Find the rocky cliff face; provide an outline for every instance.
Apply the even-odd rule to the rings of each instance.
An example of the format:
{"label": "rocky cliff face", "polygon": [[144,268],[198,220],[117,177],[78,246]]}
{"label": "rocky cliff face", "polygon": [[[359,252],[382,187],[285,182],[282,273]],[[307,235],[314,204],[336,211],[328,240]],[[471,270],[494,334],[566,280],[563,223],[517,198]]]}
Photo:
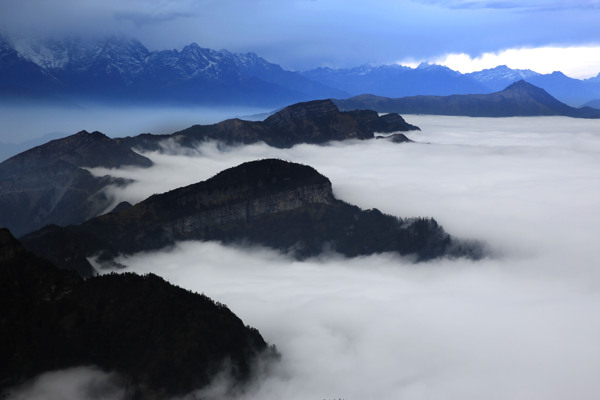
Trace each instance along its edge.
{"label": "rocky cliff face", "polygon": [[47,258],[62,268],[76,269],[81,275],[90,274],[91,268],[85,257],[96,256],[100,262],[109,261],[120,253],[132,253],[144,250],[158,249],[180,240],[217,240],[225,242],[245,241],[289,252],[299,258],[317,255],[325,251],[335,251],[348,257],[383,252],[394,252],[406,255],[413,254],[416,260],[425,260],[441,256],[456,256],[479,257],[483,254],[479,245],[460,242],[452,238],[432,219],[402,219],[383,214],[376,210],[365,211],[336,199],[333,195],[330,181],[310,167],[278,160],[269,159],[246,163],[224,171],[209,180],[151,197],[137,205],[92,219],[80,225],[63,228],[54,226],[26,235],[22,239],[28,249]]}

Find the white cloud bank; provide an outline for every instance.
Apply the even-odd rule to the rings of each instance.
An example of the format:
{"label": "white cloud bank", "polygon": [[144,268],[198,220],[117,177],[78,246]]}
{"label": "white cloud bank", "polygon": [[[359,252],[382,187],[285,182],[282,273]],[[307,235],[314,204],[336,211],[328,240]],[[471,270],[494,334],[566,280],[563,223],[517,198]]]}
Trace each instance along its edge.
{"label": "white cloud bank", "polygon": [[[478,118],[427,116],[404,116],[424,130],[408,135],[421,143],[396,145],[383,141],[340,143],[322,147],[302,145],[284,151],[258,145],[222,150],[210,143],[197,149],[201,157],[150,154],[158,165],[145,173],[144,182],[117,194],[140,199],[152,192],[208,178],[221,169],[252,159],[274,156],[311,165],[331,179],[337,197],[365,208],[374,207],[399,216],[433,216],[451,233],[485,240],[503,256],[478,262],[440,260],[415,266],[388,254],[347,260],[334,257],[298,262],[261,248],[227,248],[215,243],[185,242],[170,250],[139,254],[122,260],[132,271],[157,273],[173,283],[205,294],[228,305],[245,323],[255,327],[284,354],[280,365],[271,376],[242,397],[248,399],[483,399],[596,399],[600,394],[600,347],[596,344],[600,333],[600,274],[597,243],[600,232],[600,144],[597,121],[558,117],[530,118]],[[141,171],[119,171],[121,175],[141,178]]]}
{"label": "white cloud bank", "polygon": [[[117,175],[141,179],[139,184],[114,194],[132,200],[210,177],[220,170],[245,161],[274,156],[311,165],[331,179],[337,197],[365,208],[374,207],[399,216],[433,216],[452,234],[486,240],[502,256],[477,262],[441,260],[415,265],[391,255],[377,255],[349,260],[330,256],[299,263],[267,249],[222,246],[216,243],[183,242],[170,249],[122,258],[130,271],[155,273],[175,284],[205,294],[229,306],[246,323],[257,328],[269,342],[275,344],[284,356],[274,372],[240,397],[247,400],[298,399],[525,399],[597,399],[600,394],[600,348],[597,343],[600,336],[600,273],[597,241],[600,236],[600,136],[598,121],[555,117],[531,118],[478,118],[408,115],[405,119],[423,129],[408,136],[423,143],[397,145],[383,141],[353,142],[319,146],[300,145],[284,151],[259,145],[221,149],[210,143],[187,155],[148,154],[157,164],[150,170],[110,171]],[[79,393],[79,374],[66,373],[27,388],[28,393],[67,393]]]}
{"label": "white cloud bank", "polygon": [[513,69],[529,69],[544,74],[560,71],[571,78],[584,79],[597,76],[600,72],[600,45],[593,44],[586,46],[575,46],[569,47],[551,46],[532,48],[515,48],[507,49],[497,52],[488,52],[475,57],[465,53],[451,53],[429,60],[421,60],[417,61],[411,60],[400,62],[400,64],[415,67],[422,61],[426,61],[445,66],[462,73],[468,73],[496,67],[500,65],[506,65]]}

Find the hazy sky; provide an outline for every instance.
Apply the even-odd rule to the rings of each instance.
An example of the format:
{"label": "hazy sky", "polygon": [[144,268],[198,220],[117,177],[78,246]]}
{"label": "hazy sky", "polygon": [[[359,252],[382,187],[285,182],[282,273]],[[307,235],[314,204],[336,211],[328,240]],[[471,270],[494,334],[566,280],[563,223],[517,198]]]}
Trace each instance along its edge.
{"label": "hazy sky", "polygon": [[[124,34],[137,37],[151,49],[178,48],[196,41],[200,46],[237,52],[253,52],[288,69],[301,70],[323,66],[338,67],[352,67],[367,63],[384,64],[399,62],[414,64],[423,61],[444,63],[463,72],[506,64],[514,68],[528,68],[544,73],[559,69],[573,77],[589,77],[600,73],[600,0],[508,0],[498,1],[476,0],[379,0],[375,2],[351,0],[107,0],[0,0],[0,27],[7,33],[24,35],[58,33]],[[544,48],[542,53],[531,50]]]}
{"label": "hazy sky", "polygon": [[[243,400],[367,399],[558,400],[566,399],[595,400],[600,396],[600,346],[600,275],[597,240],[600,235],[600,138],[596,121],[561,117],[515,118],[479,118],[406,115],[407,121],[423,128],[408,135],[419,143],[398,145],[383,141],[337,143],[326,146],[301,145],[288,149],[274,149],[261,144],[219,150],[214,144],[206,144],[185,156],[148,154],[157,164],[150,170],[119,171],[118,175],[140,180],[119,195],[133,200],[206,178],[235,164],[264,157],[276,157],[309,164],[332,180],[335,196],[349,202],[400,216],[433,216],[452,234],[485,240],[497,255],[481,261],[440,260],[414,265],[392,255],[379,255],[348,260],[328,257],[298,262],[266,249],[225,247],[215,243],[186,242],[162,251],[140,254],[120,260],[139,273],[153,272],[178,285],[205,294],[226,305],[247,324],[255,327],[283,353],[282,364]],[[81,391],[89,382],[103,378],[94,372],[78,369],[46,375],[18,399],[88,399]]]}

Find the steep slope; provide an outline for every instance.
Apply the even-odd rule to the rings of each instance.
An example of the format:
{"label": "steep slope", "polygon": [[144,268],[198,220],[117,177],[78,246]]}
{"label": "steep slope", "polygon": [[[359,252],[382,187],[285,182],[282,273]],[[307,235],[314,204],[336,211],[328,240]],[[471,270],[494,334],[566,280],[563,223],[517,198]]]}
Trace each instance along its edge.
{"label": "steep slope", "polygon": [[353,139],[373,139],[375,132],[385,133],[403,131],[418,130],[419,128],[405,122],[403,118],[396,114],[389,114],[380,117],[376,112],[368,110],[341,112],[331,100],[317,100],[291,105],[261,121],[246,121],[238,119],[227,120],[213,125],[196,125],[170,135],[142,135],[124,138],[123,142],[133,148],[152,150],[160,149],[160,142],[166,139],[175,140],[179,145],[192,147],[203,141],[216,140],[229,144],[249,144],[262,141],[271,146],[281,148],[288,148],[301,143],[320,144],[330,141]]}
{"label": "steep slope", "polygon": [[110,205],[112,200],[107,198],[103,191],[108,184],[124,184],[124,181],[108,177],[95,177],[83,167],[101,167],[113,168],[129,165],[147,167],[152,164],[150,160],[134,152],[118,139],[111,139],[98,132],[89,133],[85,130],[65,138],[54,140],[26,151],[0,163],[0,226],[7,227],[18,235],[37,229],[49,223],[66,224],[79,223],[96,215]]}
{"label": "steep slope", "polygon": [[258,244],[289,252],[299,258],[317,255],[325,251],[335,251],[349,257],[382,252],[394,252],[404,255],[413,255],[416,260],[425,260],[442,256],[481,256],[481,246],[462,243],[453,239],[432,219],[401,219],[385,215],[376,210],[365,211],[334,198],[329,180],[310,167],[272,159],[246,163],[224,171],[209,180],[151,197],[132,207],[95,218],[77,226],[62,227],[50,226],[22,237],[25,247],[64,268],[76,269],[82,274],[90,270],[85,257],[96,256],[100,262],[109,261],[118,254],[158,249],[182,240],[218,240],[226,243],[241,241]]}
{"label": "steep slope", "polygon": [[267,345],[257,330],[248,327],[226,307],[208,298],[171,285],[155,275],[115,274],[96,277],[85,280],[68,271],[62,270],[24,250],[7,229],[0,229],[0,290],[3,299],[0,303],[0,359],[0,394],[42,372],[78,366],[94,365],[106,371],[119,373],[127,398],[163,398],[183,394],[206,385],[222,367],[224,362],[229,363],[231,376],[240,383],[251,377],[254,371],[253,361],[262,355],[276,359],[277,353]]}
{"label": "steep slope", "polygon": [[588,107],[579,109],[571,107],[559,101],[542,89],[521,80],[512,84],[502,91],[489,94],[459,95],[445,96],[417,96],[398,98],[388,98],[366,95],[359,96],[345,100],[335,100],[336,105],[342,110],[371,109],[380,112],[393,112],[409,114],[428,114],[485,117],[536,116],[545,116],[554,115],[584,118],[600,118],[600,112]]}
{"label": "steep slope", "polygon": [[0,34],[0,101],[5,97],[9,97],[14,100],[23,100],[30,96],[38,96],[42,98],[48,96],[47,90],[53,87],[56,83],[54,79],[43,71],[39,66],[24,57],[15,50],[11,42]]}

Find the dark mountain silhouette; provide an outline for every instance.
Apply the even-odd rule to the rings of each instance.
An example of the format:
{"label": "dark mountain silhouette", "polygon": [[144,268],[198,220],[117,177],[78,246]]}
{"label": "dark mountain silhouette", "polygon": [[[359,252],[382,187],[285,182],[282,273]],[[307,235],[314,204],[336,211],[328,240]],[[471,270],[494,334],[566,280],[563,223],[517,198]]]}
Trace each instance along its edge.
{"label": "dark mountain silhouette", "polygon": [[92,270],[85,257],[96,256],[99,262],[109,261],[121,253],[130,253],[161,248],[182,240],[218,240],[226,243],[243,242],[262,245],[288,252],[301,259],[328,251],[334,251],[350,257],[383,252],[391,252],[413,256],[418,261],[444,256],[480,257],[482,253],[479,245],[460,242],[452,238],[432,219],[419,218],[401,219],[373,210],[364,211],[334,198],[329,180],[310,167],[273,159],[245,163],[224,171],[206,181],[150,197],[134,206],[92,219],[78,226],[59,227],[49,226],[21,237],[26,248],[64,268],[75,269],[82,275],[89,275]]}
{"label": "dark mountain silhouette", "polygon": [[373,111],[340,112],[331,100],[320,100],[292,105],[259,122],[232,119],[211,125],[197,125],[170,135],[158,135],[144,134],[134,137],[111,139],[98,132],[89,133],[85,131],[35,147],[0,163],[0,226],[8,227],[18,236],[49,224],[67,225],[80,223],[107,210],[114,200],[106,195],[105,188],[110,185],[126,185],[126,180],[109,177],[95,177],[85,167],[116,168],[127,165],[146,167],[151,165],[151,161],[130,149],[159,150],[162,140],[172,139],[182,146],[192,147],[205,140],[215,140],[230,144],[264,142],[272,146],[283,148],[302,143],[323,143],[334,140],[359,139],[372,139],[375,131],[385,133],[420,129],[407,123],[398,114],[379,115]]}
{"label": "dark mountain silhouette", "polygon": [[70,271],[56,268],[53,264],[26,251],[7,229],[0,229],[0,291],[2,298],[0,305],[0,396],[10,392],[10,387],[20,384],[43,372],[72,367],[94,365],[106,371],[118,373],[121,385],[126,388],[126,398],[135,399],[171,397],[184,394],[207,384],[226,365],[233,379],[241,384],[256,372],[254,363],[258,357],[278,358],[276,350],[269,347],[256,329],[248,327],[224,305],[215,302],[203,295],[196,294],[172,285],[155,275],[115,274],[95,277],[84,280]]}
{"label": "dark mountain silhouette", "polygon": [[445,96],[417,96],[398,98],[387,98],[369,95],[358,96],[345,100],[334,100],[337,106],[342,110],[371,109],[380,112],[392,112],[410,114],[427,114],[481,117],[539,116],[548,116],[552,115],[582,118],[600,118],[600,111],[589,107],[573,108],[559,101],[542,89],[521,80],[514,83],[502,91],[489,94],[457,95]]}
{"label": "dark mountain silhouette", "polygon": [[261,121],[246,121],[238,119],[232,119],[211,125],[197,125],[169,135],[156,135],[144,134],[123,139],[124,143],[133,148],[149,150],[159,150],[161,141],[173,138],[179,145],[192,147],[203,141],[216,140],[229,144],[249,144],[262,141],[271,146],[281,148],[288,148],[300,143],[320,144],[331,141],[353,139],[374,139],[374,132],[388,133],[402,131],[418,130],[419,128],[407,123],[401,116],[394,113],[379,117],[377,112],[368,110],[341,112],[331,100],[316,100],[291,105]]}
{"label": "dark mountain silhouette", "polygon": [[119,139],[111,139],[100,133],[83,131],[65,138],[54,140],[21,153],[0,163],[0,225],[10,228],[15,234],[20,235],[50,223],[65,224],[79,223],[98,214],[112,203],[112,199],[108,199],[102,189],[109,185],[123,185],[125,181],[110,177],[95,177],[83,167],[100,167],[115,168],[127,165],[147,167],[152,164],[150,160],[134,152]]}

